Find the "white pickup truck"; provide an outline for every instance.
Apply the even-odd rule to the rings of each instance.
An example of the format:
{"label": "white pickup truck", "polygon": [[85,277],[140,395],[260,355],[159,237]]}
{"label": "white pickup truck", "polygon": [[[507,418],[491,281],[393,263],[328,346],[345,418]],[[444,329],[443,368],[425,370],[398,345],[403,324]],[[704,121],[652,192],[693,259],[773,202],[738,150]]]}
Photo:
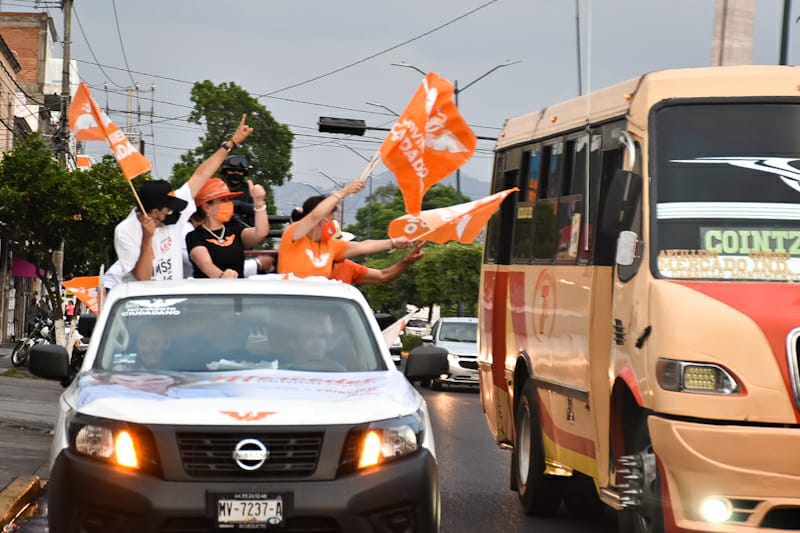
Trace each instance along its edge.
{"label": "white pickup truck", "polygon": [[[409,382],[434,377],[447,370],[446,352],[428,348],[411,354],[402,370],[396,369],[374,317],[361,293],[349,285],[323,280],[289,280],[267,277],[238,280],[191,280],[121,284],[111,291],[98,317],[82,367],[62,395],[54,433],[48,489],[48,516],[50,533],[91,531],[144,532],[276,529],[291,531],[369,532],[389,531],[439,532],[440,516],[438,470],[431,426],[425,401]],[[65,349],[55,345],[41,345],[31,352],[30,370],[41,377],[63,380],[70,376]]]}

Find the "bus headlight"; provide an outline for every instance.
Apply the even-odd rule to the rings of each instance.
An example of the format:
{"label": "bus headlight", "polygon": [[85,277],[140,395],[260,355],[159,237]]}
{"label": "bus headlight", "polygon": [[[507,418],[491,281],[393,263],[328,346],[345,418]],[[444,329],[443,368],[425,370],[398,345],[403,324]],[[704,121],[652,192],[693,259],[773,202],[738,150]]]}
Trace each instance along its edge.
{"label": "bus headlight", "polygon": [[720,366],[714,364],[700,363],[659,358],[656,364],[656,372],[659,385],[666,390],[678,392],[686,392],[720,394],[738,394],[741,389],[734,377],[726,370]]}
{"label": "bus headlight", "polygon": [[700,504],[700,514],[702,519],[710,523],[722,523],[727,521],[732,515],[732,506],[726,499],[718,497],[708,497]]}

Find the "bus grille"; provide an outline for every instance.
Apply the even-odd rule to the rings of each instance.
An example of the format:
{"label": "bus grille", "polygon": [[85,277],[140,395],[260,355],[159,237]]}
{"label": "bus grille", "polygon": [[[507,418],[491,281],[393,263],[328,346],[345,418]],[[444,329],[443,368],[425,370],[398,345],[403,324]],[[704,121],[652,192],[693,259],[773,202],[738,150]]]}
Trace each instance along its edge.
{"label": "bus grille", "polygon": [[[252,478],[254,474],[266,479],[309,476],[315,472],[319,459],[324,435],[320,432],[240,433],[182,432],[177,434],[177,441],[183,466],[188,475],[197,478],[216,478],[245,477]],[[233,451],[238,442],[250,438],[258,439],[269,449],[269,459],[256,471],[245,471],[233,461]]]}

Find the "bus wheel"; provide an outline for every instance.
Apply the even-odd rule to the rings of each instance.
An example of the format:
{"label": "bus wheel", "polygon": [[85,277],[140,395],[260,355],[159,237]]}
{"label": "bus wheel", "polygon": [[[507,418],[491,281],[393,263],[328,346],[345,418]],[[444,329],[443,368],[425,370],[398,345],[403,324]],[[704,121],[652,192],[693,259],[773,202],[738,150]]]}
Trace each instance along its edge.
{"label": "bus wheel", "polygon": [[659,478],[655,454],[651,446],[646,420],[638,425],[634,439],[634,449],[639,451],[631,455],[623,456],[617,459],[617,467],[618,484],[620,475],[630,487],[628,489],[638,493],[631,498],[624,509],[618,512],[619,533],[663,533],[663,511]]}
{"label": "bus wheel", "polygon": [[512,458],[512,486],[516,487],[520,501],[526,514],[537,516],[552,516],[556,514],[560,505],[564,487],[563,480],[544,474],[545,466],[543,444],[537,406],[536,388],[529,381],[524,387],[517,410],[516,419],[516,440]]}

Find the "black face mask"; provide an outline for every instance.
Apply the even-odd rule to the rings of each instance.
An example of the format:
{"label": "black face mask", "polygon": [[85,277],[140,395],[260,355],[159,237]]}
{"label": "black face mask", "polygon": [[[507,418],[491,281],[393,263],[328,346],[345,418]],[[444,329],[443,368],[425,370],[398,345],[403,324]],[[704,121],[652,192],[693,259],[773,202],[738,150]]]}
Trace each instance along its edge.
{"label": "black face mask", "polygon": [[227,184],[231,190],[236,190],[243,186],[244,180],[244,176],[239,175],[235,174],[229,174],[224,176],[224,180]]}
{"label": "black face mask", "polygon": [[179,219],[182,210],[173,210],[170,214],[166,216],[163,222],[164,225],[173,225],[177,223]]}

